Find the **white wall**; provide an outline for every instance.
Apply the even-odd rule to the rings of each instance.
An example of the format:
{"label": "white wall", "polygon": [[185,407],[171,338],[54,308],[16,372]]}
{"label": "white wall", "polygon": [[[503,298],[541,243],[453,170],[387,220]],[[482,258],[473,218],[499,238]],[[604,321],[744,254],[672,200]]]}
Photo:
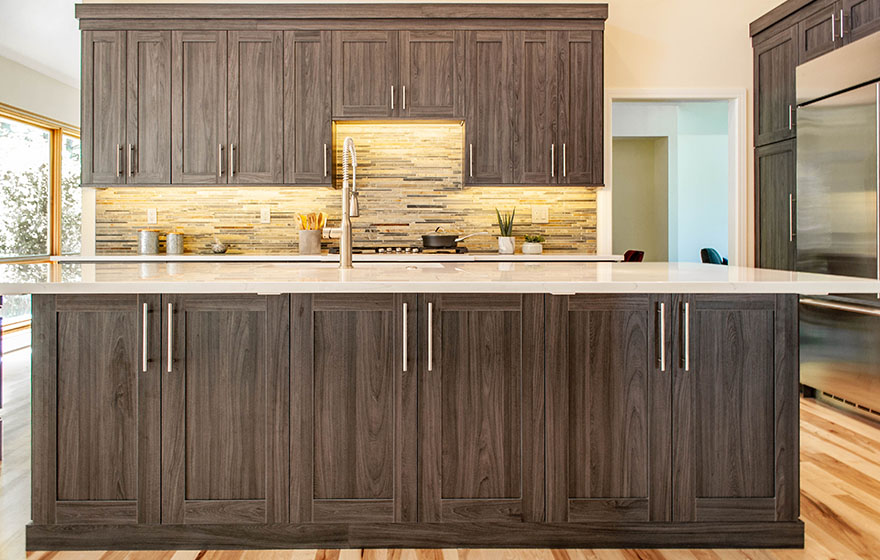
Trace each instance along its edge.
{"label": "white wall", "polygon": [[80,97],[79,90],[4,57],[0,57],[0,102],[78,127],[80,122]]}

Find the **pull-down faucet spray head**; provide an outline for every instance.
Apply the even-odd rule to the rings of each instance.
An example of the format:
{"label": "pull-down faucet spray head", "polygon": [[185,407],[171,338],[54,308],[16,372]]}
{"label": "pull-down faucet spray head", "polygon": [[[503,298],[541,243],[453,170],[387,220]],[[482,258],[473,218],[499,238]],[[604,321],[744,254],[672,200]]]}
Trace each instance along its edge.
{"label": "pull-down faucet spray head", "polygon": [[351,186],[348,215],[351,217],[359,217],[359,196],[356,185],[356,180],[357,158],[353,139],[350,137],[345,137],[343,144],[343,189],[347,189],[349,176],[348,171],[349,163],[351,167]]}

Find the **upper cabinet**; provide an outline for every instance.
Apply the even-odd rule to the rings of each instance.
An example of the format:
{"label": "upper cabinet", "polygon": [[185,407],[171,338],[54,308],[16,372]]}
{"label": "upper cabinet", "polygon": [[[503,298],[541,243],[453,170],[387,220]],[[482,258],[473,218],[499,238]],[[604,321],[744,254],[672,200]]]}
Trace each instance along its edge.
{"label": "upper cabinet", "polygon": [[170,156],[171,33],[166,31],[85,31],[83,35],[82,125],[82,181],[84,185],[129,184],[167,184],[171,181]]}
{"label": "upper cabinet", "polygon": [[843,18],[845,26],[845,42],[853,41],[880,30],[880,0],[842,0]]}
{"label": "upper cabinet", "polygon": [[843,24],[840,18],[842,11],[838,2],[827,5],[803,19],[797,24],[798,46],[798,59],[800,63],[806,62],[832,50],[843,44]]}
{"label": "upper cabinet", "polygon": [[210,6],[172,6],[157,8],[77,5],[83,31],[82,128],[84,185],[333,185],[333,120],[438,119],[464,121],[463,170],[465,185],[563,185],[598,186],[603,184],[604,105],[603,94],[603,30],[608,11],[606,4],[554,5],[546,10],[527,5],[498,8],[477,3],[465,9],[441,4],[376,5],[363,15],[339,16],[337,9],[295,4],[276,5],[233,5],[219,18]]}
{"label": "upper cabinet", "polygon": [[795,74],[797,63],[797,44],[795,28],[781,32],[754,47],[755,129],[755,145],[759,146],[794,137],[794,117],[796,105]]}

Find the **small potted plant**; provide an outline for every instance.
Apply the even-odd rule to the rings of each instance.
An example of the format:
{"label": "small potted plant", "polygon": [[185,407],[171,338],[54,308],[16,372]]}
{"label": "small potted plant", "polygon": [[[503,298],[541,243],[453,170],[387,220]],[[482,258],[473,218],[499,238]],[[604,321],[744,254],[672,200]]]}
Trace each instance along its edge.
{"label": "small potted plant", "polygon": [[497,223],[500,233],[498,240],[498,250],[499,254],[513,254],[515,250],[515,237],[513,237],[513,226],[515,214],[515,207],[512,212],[502,214],[496,207]]}
{"label": "small potted plant", "polygon": [[544,235],[525,235],[525,241],[522,247],[522,253],[532,255],[541,254],[543,249],[542,243],[545,241]]}

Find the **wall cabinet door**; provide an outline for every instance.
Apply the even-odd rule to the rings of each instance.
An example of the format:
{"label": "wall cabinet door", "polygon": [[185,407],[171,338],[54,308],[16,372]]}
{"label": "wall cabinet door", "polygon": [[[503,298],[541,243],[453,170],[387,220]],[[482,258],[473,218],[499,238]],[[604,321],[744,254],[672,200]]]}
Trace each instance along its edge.
{"label": "wall cabinet door", "polygon": [[126,139],[126,33],[122,31],[83,31],[82,39],[82,184],[119,184],[125,182],[123,152]]}
{"label": "wall cabinet door", "polygon": [[759,267],[786,270],[795,270],[797,262],[796,229],[796,140],[792,139],[755,149],[755,174],[757,217],[757,231],[758,247],[757,262]]}
{"label": "wall cabinet door", "polygon": [[159,522],[160,456],[160,377],[159,364],[160,342],[159,296],[113,295],[34,295],[33,404],[33,519],[35,524],[126,524]]}
{"label": "wall cabinet door", "polygon": [[511,144],[515,126],[515,117],[513,93],[515,87],[514,32],[498,31],[468,31],[467,36],[466,61],[467,96],[466,155],[465,184],[508,184],[514,182]]}
{"label": "wall cabinet door", "polygon": [[603,31],[571,31],[559,33],[559,70],[558,139],[561,149],[558,153],[558,169],[557,182],[561,184],[582,185],[604,185],[604,158],[603,154],[604,136]]}
{"label": "wall cabinet door", "polygon": [[227,138],[227,31],[173,31],[172,36],[172,182],[179,184],[214,184],[227,182],[226,142]]}
{"label": "wall cabinet door", "polygon": [[464,117],[464,63],[465,41],[463,31],[400,31],[400,116],[417,117]]}
{"label": "wall cabinet door", "polygon": [[880,30],[880,0],[842,0],[843,13],[845,28],[845,42],[848,43],[857,40]]}
{"label": "wall cabinet door", "polygon": [[796,99],[795,80],[795,71],[798,59],[797,28],[793,27],[778,34],[754,47],[755,145],[760,146],[794,137]]}
{"label": "wall cabinet door", "polygon": [[162,522],[172,524],[283,523],[288,520],[289,304],[289,296],[213,295],[172,295],[163,297],[163,340],[167,341],[162,360]]}
{"label": "wall cabinet door", "polygon": [[515,34],[516,72],[522,72],[519,82],[522,91],[517,93],[518,102],[516,108],[517,143],[515,141],[514,174],[517,183],[544,185],[556,183],[558,174],[556,153],[557,129],[557,33],[542,31],[520,31]]}
{"label": "wall cabinet door", "polygon": [[671,521],[671,418],[670,398],[672,368],[671,357],[670,300],[665,296],[637,295],[548,296],[546,317],[547,427],[547,522]]}
{"label": "wall cabinet door", "polygon": [[833,50],[843,45],[842,32],[843,28],[840,21],[841,7],[839,2],[831,3],[809,16],[800,21],[797,25],[798,41],[798,63],[803,63]]}
{"label": "wall cabinet door", "polygon": [[228,184],[254,184],[281,183],[283,179],[282,156],[283,143],[282,124],[283,87],[282,82],[283,62],[282,31],[228,31],[228,94],[227,98],[228,116]]}
{"label": "wall cabinet door", "polygon": [[417,374],[416,369],[417,319],[416,296],[388,294],[293,294],[292,299],[292,330],[291,483],[291,521],[297,523],[415,522],[417,518],[416,458],[417,454]]}
{"label": "wall cabinet door", "polygon": [[419,517],[420,522],[541,521],[544,517],[544,449],[543,298],[539,295],[500,294],[458,295],[420,295],[420,336],[425,338],[420,354],[419,435],[420,492]]}
{"label": "wall cabinet door", "polygon": [[391,31],[332,31],[333,49],[333,117],[389,117],[395,114],[395,109],[398,105],[400,92],[395,87],[398,81],[398,33]]}
{"label": "wall cabinet door", "polygon": [[327,185],[332,183],[331,162],[331,108],[331,33],[327,31],[284,31],[284,182],[294,184]]}
{"label": "wall cabinet door", "polygon": [[673,392],[673,522],[791,521],[798,518],[798,408],[797,295],[695,295],[676,298],[676,335]]}
{"label": "wall cabinet door", "polygon": [[127,143],[125,150],[126,184],[170,184],[171,177],[171,31],[128,31],[127,36]]}

